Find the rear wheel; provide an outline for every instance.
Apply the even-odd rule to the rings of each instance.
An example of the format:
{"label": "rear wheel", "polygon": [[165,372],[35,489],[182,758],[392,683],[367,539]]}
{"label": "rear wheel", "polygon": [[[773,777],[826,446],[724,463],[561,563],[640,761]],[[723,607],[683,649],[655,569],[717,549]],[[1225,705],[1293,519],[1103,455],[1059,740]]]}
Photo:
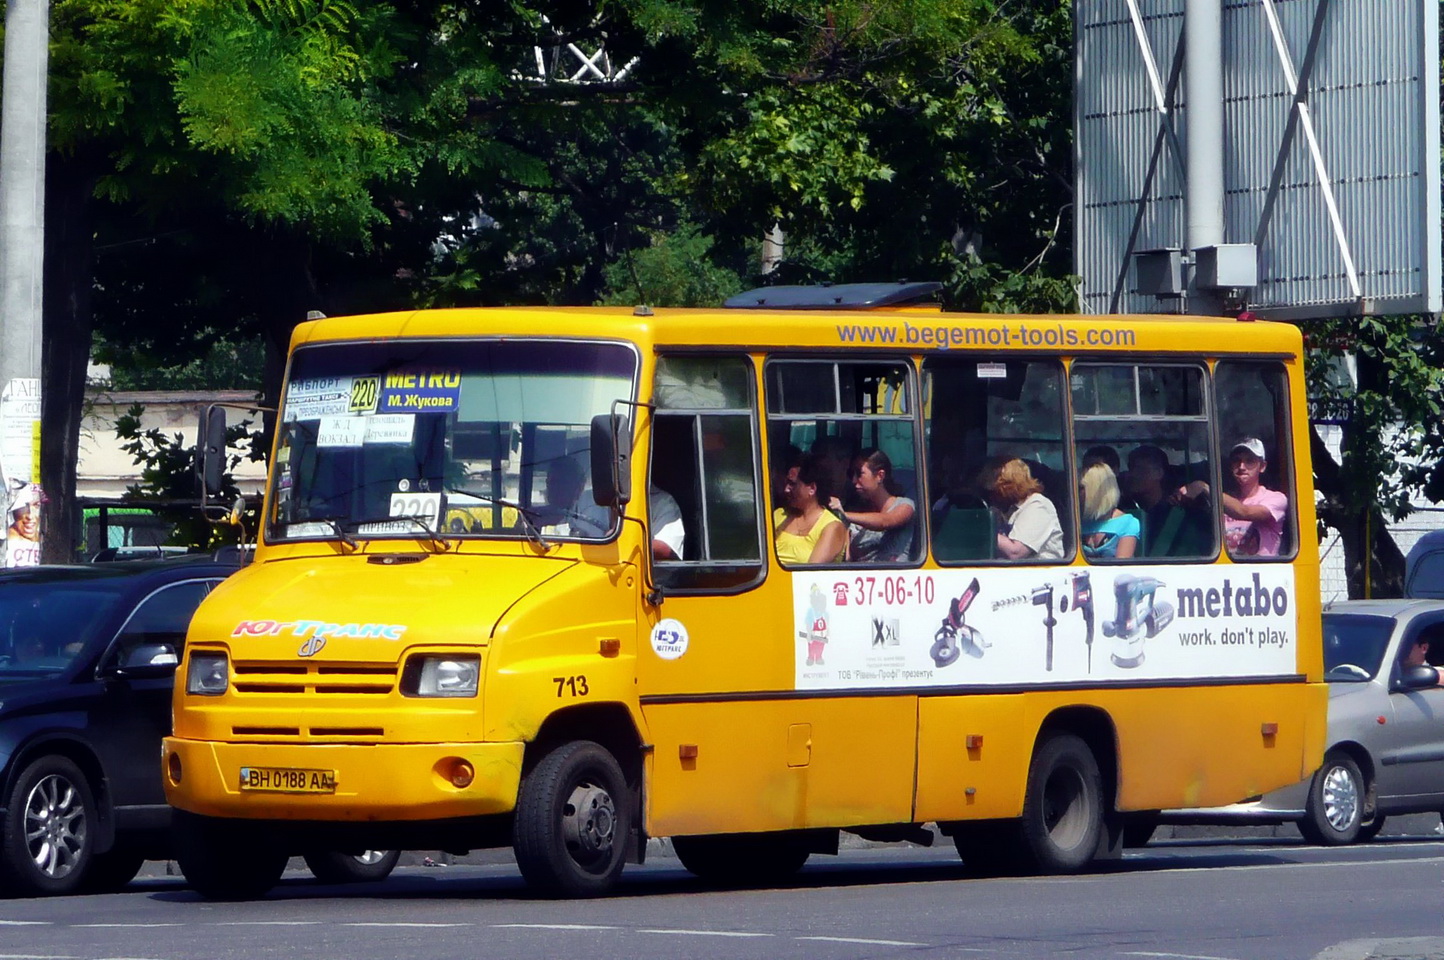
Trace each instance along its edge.
{"label": "rear wheel", "polygon": [[765,885],[784,881],[796,874],[808,860],[810,853],[803,838],[797,835],[773,833],[676,837],[672,838],[673,848],[683,866],[694,875],[713,882],[730,885]]}
{"label": "rear wheel", "polygon": [[0,887],[15,895],[32,896],[72,893],[80,887],[92,862],[96,806],[84,774],[75,763],[63,756],[44,756],[32,762],[21,772],[8,798],[8,812],[0,839]]}
{"label": "rear wheel", "polygon": [[1080,871],[1092,861],[1098,848],[1104,827],[1104,796],[1100,771],[1091,750],[1081,738],[1071,734],[1058,734],[1047,739],[1038,749],[1030,766],[1022,816],[1019,826],[1023,864],[1048,873],[1072,873]]}
{"label": "rear wheel", "polygon": [[617,760],[602,746],[592,741],[574,741],[556,748],[541,759],[522,782],[515,817],[513,846],[519,868],[527,882],[542,892],[560,896],[581,897],[602,895],[612,887],[623,869],[632,816],[631,795]]}
{"label": "rear wheel", "polygon": [[1298,825],[1305,839],[1315,845],[1345,845],[1355,842],[1361,830],[1365,786],[1362,775],[1356,763],[1346,753],[1329,753],[1311,781],[1305,815]]}
{"label": "rear wheel", "polygon": [[320,882],[330,884],[342,884],[364,882],[376,882],[387,879],[399,860],[400,850],[368,850],[355,855],[333,851],[312,851],[303,855],[306,865]]}
{"label": "rear wheel", "polygon": [[260,898],[280,879],[288,859],[286,852],[267,839],[261,829],[248,822],[210,818],[178,810],[173,813],[173,839],[177,861],[188,883],[205,898],[221,900],[242,900]]}

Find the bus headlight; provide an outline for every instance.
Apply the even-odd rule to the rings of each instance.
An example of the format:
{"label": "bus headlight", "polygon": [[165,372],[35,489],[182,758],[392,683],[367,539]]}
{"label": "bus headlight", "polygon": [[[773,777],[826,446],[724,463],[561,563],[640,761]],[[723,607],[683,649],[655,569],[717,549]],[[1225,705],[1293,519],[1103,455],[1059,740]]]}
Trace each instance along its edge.
{"label": "bus headlight", "polygon": [[225,693],[228,685],[228,659],[226,654],[198,652],[191,655],[189,661],[186,682],[187,694],[217,696]]}
{"label": "bus headlight", "polygon": [[419,655],[409,658],[403,674],[402,691],[404,695],[422,697],[475,697],[478,691],[480,668],[480,658],[475,656],[431,655]]}

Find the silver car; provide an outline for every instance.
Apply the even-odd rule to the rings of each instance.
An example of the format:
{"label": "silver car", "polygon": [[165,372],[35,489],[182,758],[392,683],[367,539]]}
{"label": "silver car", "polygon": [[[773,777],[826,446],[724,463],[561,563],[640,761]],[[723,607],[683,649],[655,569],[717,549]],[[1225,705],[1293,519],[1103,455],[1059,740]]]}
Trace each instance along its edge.
{"label": "silver car", "polygon": [[[1323,613],[1324,661],[1330,689],[1326,751],[1323,763],[1309,780],[1225,807],[1165,811],[1153,822],[1259,824],[1295,822],[1307,841],[1323,845],[1342,845],[1375,837],[1389,815],[1444,811],[1444,687],[1433,667],[1404,664],[1415,644],[1427,643],[1427,664],[1444,666],[1444,600],[1399,599],[1337,602]],[[1130,830],[1135,842],[1151,832],[1149,818],[1141,818]]]}

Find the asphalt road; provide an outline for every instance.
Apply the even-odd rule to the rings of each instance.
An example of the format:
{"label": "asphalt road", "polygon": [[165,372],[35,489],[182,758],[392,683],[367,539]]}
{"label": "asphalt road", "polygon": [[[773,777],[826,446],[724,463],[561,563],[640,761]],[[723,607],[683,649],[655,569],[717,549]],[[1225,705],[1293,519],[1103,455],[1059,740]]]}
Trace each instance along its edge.
{"label": "asphalt road", "polygon": [[121,895],[0,901],[0,960],[208,960],[212,958],[339,960],[468,958],[666,960],[679,957],[727,960],[861,960],[865,958],[1172,958],[1176,960],[1360,960],[1367,957],[1444,957],[1444,841],[1430,831],[1343,849],[1313,848],[1288,838],[1161,840],[1089,875],[1061,878],[982,878],[969,875],[949,847],[882,846],[845,849],[839,857],[815,857],[790,886],[763,890],[720,889],[697,882],[667,855],[652,856],[644,867],[628,867],[619,895],[605,900],[561,902],[531,898],[506,854],[493,854],[445,866],[403,865],[383,884],[324,887],[293,869],[264,901],[208,904],[157,865]]}

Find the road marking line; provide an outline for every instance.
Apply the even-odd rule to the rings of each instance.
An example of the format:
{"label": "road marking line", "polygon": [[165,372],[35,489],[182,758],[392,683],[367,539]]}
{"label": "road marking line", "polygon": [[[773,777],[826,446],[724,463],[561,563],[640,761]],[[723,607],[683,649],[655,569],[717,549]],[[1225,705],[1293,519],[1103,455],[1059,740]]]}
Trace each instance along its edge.
{"label": "road marking line", "polygon": [[639,929],[637,933],[651,934],[724,937],[739,938],[757,938],[772,937],[776,934],[755,932],[724,931],[677,929],[659,929]]}
{"label": "road marking line", "polygon": [[13,954],[0,954],[0,960],[78,960],[78,958],[64,955]]}
{"label": "road marking line", "polygon": [[535,929],[588,931],[601,930],[616,930],[621,928],[613,925],[565,924],[522,923],[508,923],[504,924],[494,924],[490,926],[494,929]]}
{"label": "road marking line", "polygon": [[1133,951],[1135,952],[1126,952],[1124,956],[1133,956],[1167,958],[1174,958],[1174,960],[1235,960],[1235,958],[1229,958],[1201,955],[1192,955],[1176,953]]}
{"label": "road marking line", "polygon": [[475,924],[422,924],[422,922],[392,921],[383,922],[379,921],[369,922],[355,921],[353,922],[344,922],[340,927],[475,927]]}
{"label": "road marking line", "polygon": [[16,926],[39,925],[53,925],[52,921],[35,921],[13,920],[6,920],[0,919],[0,926]]}
{"label": "road marking line", "polygon": [[928,946],[926,943],[895,940],[840,937],[830,936],[801,936],[794,939],[808,941],[817,941],[871,945],[900,946]]}
{"label": "road marking line", "polygon": [[232,926],[287,926],[320,925],[322,921],[220,921],[213,925]]}
{"label": "road marking line", "polygon": [[144,928],[175,927],[186,926],[182,923],[160,922],[152,923],[100,923],[70,924],[74,928]]}

